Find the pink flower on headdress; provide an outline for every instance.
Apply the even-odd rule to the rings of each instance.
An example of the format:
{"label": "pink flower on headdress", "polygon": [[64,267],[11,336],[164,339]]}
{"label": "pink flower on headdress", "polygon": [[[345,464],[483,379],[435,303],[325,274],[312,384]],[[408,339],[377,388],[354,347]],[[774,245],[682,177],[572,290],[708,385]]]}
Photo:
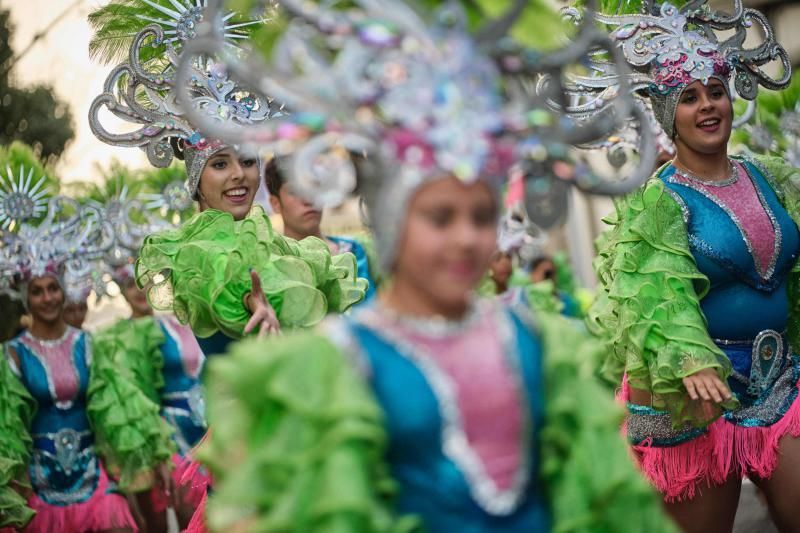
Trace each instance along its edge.
{"label": "pink flower on headdress", "polygon": [[407,129],[395,129],[390,131],[385,140],[389,147],[393,152],[394,157],[405,164],[413,165],[423,170],[429,170],[435,166],[435,156],[433,148],[426,141],[423,137],[413,130]]}

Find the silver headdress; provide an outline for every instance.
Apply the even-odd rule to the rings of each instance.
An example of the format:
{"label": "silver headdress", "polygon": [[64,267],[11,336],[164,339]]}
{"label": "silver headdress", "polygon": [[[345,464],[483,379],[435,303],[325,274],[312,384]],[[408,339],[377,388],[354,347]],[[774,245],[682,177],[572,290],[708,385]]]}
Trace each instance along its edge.
{"label": "silver headdress", "polygon": [[2,246],[0,250],[0,277],[3,281],[3,290],[24,302],[27,283],[32,279],[49,275],[58,278],[63,288],[67,290],[65,279],[85,279],[93,269],[94,261],[110,249],[114,240],[113,228],[103,220],[102,212],[95,206],[81,205],[73,199],[57,195],[46,203],[46,217],[36,225],[29,223],[31,216],[17,226],[15,231],[4,232]]}
{"label": "silver headdress", "polygon": [[[290,18],[289,27],[275,47],[275,57],[269,67],[252,54],[244,59],[225,52],[219,36],[210,25],[185,47],[178,75],[181,80],[191,79],[191,57],[215,54],[225,57],[229,73],[282,104],[285,115],[259,127],[241,127],[213,122],[190,108],[185,112],[210,136],[280,155],[287,140],[279,128],[303,124],[295,116],[320,117],[321,128],[303,131],[302,146],[295,146],[288,179],[299,193],[323,205],[340,200],[354,186],[353,169],[339,162],[353,154],[367,156],[359,162],[359,192],[366,199],[383,267],[392,265],[406,204],[415,190],[428,180],[451,175],[468,182],[480,179],[504,180],[511,164],[519,158],[527,158],[533,170],[527,175],[537,196],[537,180],[559,182],[564,186],[551,188],[548,193],[565,196],[570,183],[593,191],[623,191],[639,184],[647,175],[643,171],[623,185],[601,182],[588,170],[577,173],[574,165],[554,179],[550,163],[568,160],[568,143],[602,136],[617,125],[614,117],[600,117],[582,124],[562,120],[534,102],[532,94],[503,78],[504,65],[512,64],[512,57],[531,59],[534,54],[522,48],[498,50],[497,45],[528,3],[518,0],[504,17],[487,23],[477,38],[467,33],[465,13],[457,2],[447,2],[436,12],[431,25],[403,2],[384,0],[357,0],[355,8],[343,10],[325,8],[316,3],[287,0],[280,2]],[[540,59],[523,64],[524,74],[558,70],[586,53],[573,48],[550,61]],[[608,39],[593,31],[585,46],[601,46]],[[611,105],[624,117],[631,108],[631,103],[618,101]],[[219,9],[219,2],[209,1],[209,9]]]}
{"label": "silver headdress", "polygon": [[[196,197],[201,173],[210,156],[227,147],[221,140],[204,137],[185,114],[186,109],[194,109],[212,121],[232,125],[251,125],[267,119],[270,114],[270,107],[267,101],[239,87],[227,77],[225,66],[208,57],[194,59],[179,101],[175,85],[175,72],[181,50],[193,36],[195,26],[203,23],[202,5],[183,5],[181,11],[174,11],[180,2],[171,0],[174,9],[164,8],[181,19],[176,22],[161,20],[142,28],[132,40],[127,61],[119,65],[109,74],[102,94],[93,101],[89,114],[89,123],[94,134],[101,140],[113,145],[143,148],[153,166],[164,167],[170,164],[176,151],[185,159],[188,177],[187,187],[191,196]],[[124,133],[112,133],[102,125],[101,114],[103,109],[126,122],[140,126],[135,131]],[[242,35],[225,30],[229,14],[213,20],[224,34],[225,47],[229,48],[231,35],[238,38]],[[153,48],[163,50],[163,54],[153,57]],[[189,22],[193,31],[185,31]],[[251,25],[251,21],[240,25]],[[148,5],[154,4],[143,0]]]}
{"label": "silver headdress", "polygon": [[[743,8],[741,0],[733,0],[733,15],[713,10],[706,0],[691,0],[678,7],[679,2],[659,2],[655,0],[643,0],[640,13],[596,13],[588,15],[611,29],[610,36],[617,44],[634,73],[629,86],[641,96],[649,97],[648,108],[670,140],[674,137],[674,117],[679,98],[685,88],[696,80],[706,84],[712,78],[720,79],[730,95],[730,79],[737,94],[748,101],[756,97],[759,85],[772,89],[785,88],[790,81],[791,67],[786,51],[775,41],[774,31],[764,15],[754,9]],[[568,89],[573,101],[563,109],[571,115],[587,116],[597,111],[599,96],[618,86],[622,74],[600,53],[594,55],[590,67],[593,74],[574,78]],[[774,79],[762,69],[764,65],[778,61],[783,69],[780,76]],[[745,48],[745,38],[753,35],[761,40],[754,48]]]}

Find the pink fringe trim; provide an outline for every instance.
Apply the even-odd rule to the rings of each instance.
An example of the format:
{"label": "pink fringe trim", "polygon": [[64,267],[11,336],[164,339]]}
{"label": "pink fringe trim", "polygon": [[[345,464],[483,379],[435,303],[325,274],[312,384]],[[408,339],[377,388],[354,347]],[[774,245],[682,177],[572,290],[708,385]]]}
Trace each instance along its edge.
{"label": "pink fringe trim", "polygon": [[207,533],[208,531],[206,527],[204,516],[207,502],[207,494],[204,494],[203,497],[186,529],[182,533]]}
{"label": "pink fringe trim", "polygon": [[[647,478],[664,496],[665,501],[670,502],[693,499],[704,486],[709,487],[722,484],[733,475],[769,478],[778,464],[778,451],[780,439],[785,436],[800,437],[800,394],[794,401],[782,418],[772,425],[765,427],[746,427],[734,425],[721,418],[710,425],[706,434],[687,442],[671,447],[653,447],[646,442],[632,447],[637,457],[640,467]],[[618,397],[625,402],[629,396],[629,387],[625,378]],[[796,386],[800,389],[800,381]]]}
{"label": "pink fringe trim", "polygon": [[[182,503],[193,509],[197,507],[205,494],[210,483],[210,476],[203,471],[200,464],[188,458],[182,458],[176,453],[172,458],[174,467],[171,473],[174,486],[179,489],[183,496]],[[158,486],[151,488],[151,498],[155,512],[160,513],[166,511],[169,502],[163,490]]]}
{"label": "pink fringe trim", "polygon": [[130,511],[126,499],[118,494],[106,494],[109,482],[105,469],[101,466],[98,486],[91,498],[82,503],[65,506],[57,506],[48,504],[35,495],[29,499],[28,504],[32,509],[36,511],[36,515],[25,529],[25,533],[38,533],[71,532],[77,533],[103,531],[111,529],[124,528],[137,532],[138,528]]}

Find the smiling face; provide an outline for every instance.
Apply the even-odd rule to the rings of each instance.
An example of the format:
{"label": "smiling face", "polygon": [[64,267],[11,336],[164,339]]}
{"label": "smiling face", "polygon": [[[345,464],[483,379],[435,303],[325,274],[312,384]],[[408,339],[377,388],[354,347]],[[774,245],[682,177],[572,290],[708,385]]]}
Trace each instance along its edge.
{"label": "smiling face", "polygon": [[430,307],[439,310],[443,315],[448,310],[463,308],[468,304],[472,293],[486,271],[496,247],[497,204],[489,186],[481,182],[466,184],[453,177],[448,177],[425,184],[418,189],[409,204],[404,228],[393,272],[396,286],[402,284],[420,298],[426,299]]}
{"label": "smiling face", "polygon": [[39,322],[50,325],[53,325],[62,320],[62,316],[65,299],[64,293],[58,280],[52,276],[42,276],[44,277],[35,278],[30,281],[27,288],[27,296],[28,308],[33,318],[34,322]]}
{"label": "smiling face", "polygon": [[712,77],[707,85],[697,81],[688,86],[681,95],[675,114],[676,145],[679,152],[687,149],[700,154],[715,154],[726,149],[731,132],[733,114],[731,101],[721,81]]}
{"label": "smiling face", "polygon": [[201,174],[199,188],[199,202],[201,211],[212,208],[231,214],[235,220],[241,220],[246,217],[252,205],[259,183],[259,172],[256,158],[244,158],[239,156],[233,148],[225,148],[209,158]]}

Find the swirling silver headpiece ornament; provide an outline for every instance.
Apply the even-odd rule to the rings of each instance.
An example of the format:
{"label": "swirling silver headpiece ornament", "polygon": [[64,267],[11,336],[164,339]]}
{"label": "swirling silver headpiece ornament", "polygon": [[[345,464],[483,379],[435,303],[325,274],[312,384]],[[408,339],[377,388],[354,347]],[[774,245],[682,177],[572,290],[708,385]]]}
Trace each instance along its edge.
{"label": "swirling silver headpiece ornament", "polygon": [[[192,59],[179,103],[175,83],[175,70],[178,64],[179,50],[184,48],[195,32],[173,32],[166,35],[163,24],[155,23],[144,27],[135,35],[129,50],[128,60],[114,68],[107,78],[103,93],[94,99],[89,112],[89,121],[92,132],[101,140],[112,145],[143,148],[153,166],[166,167],[171,163],[177,149],[185,160],[188,174],[187,188],[192,197],[196,197],[202,171],[211,156],[228,146],[218,139],[205,137],[186,115],[185,109],[195,109],[209,120],[228,125],[253,125],[270,117],[270,107],[267,101],[243,89],[228,78],[224,65],[208,57]],[[104,126],[100,116],[103,108],[125,122],[139,126],[134,132],[113,133]],[[202,24],[203,19],[195,6],[189,12],[194,24]],[[223,32],[226,17],[214,18]],[[153,47],[165,50],[161,57],[153,57]],[[228,46],[227,37],[223,42]]]}
{"label": "swirling silver headpiece ornament", "polygon": [[[467,31],[465,14],[459,2],[446,2],[435,14],[431,25],[402,1],[356,0],[356,8],[333,10],[313,2],[281,1],[290,23],[275,48],[274,58],[268,66],[254,53],[244,58],[225,53],[219,33],[209,24],[185,48],[178,71],[179,86],[190,79],[192,57],[210,55],[224,57],[230,75],[282,105],[285,116],[255,127],[215,122],[187,107],[186,114],[209,136],[280,155],[292,153],[286,177],[298,192],[322,205],[338,201],[351,192],[353,169],[339,163],[344,157],[367,155],[359,164],[359,191],[366,199],[382,265],[388,269],[393,263],[406,206],[413,192],[428,180],[450,175],[467,182],[479,179],[503,181],[512,162],[526,157],[533,167],[528,175],[533,189],[541,193],[540,182],[559,182],[545,193],[565,197],[570,183],[594,192],[623,192],[643,182],[650,169],[622,185],[600,181],[588,168],[578,172],[569,162],[568,144],[598,138],[619,125],[612,113],[583,122],[563,120],[532,100],[535,96],[514,79],[546,72],[560,73],[566,64],[580,59],[590,45],[612,47],[609,40],[587,24],[584,50],[572,48],[554,53],[555,62],[540,53],[534,61],[530,50],[497,46],[528,3],[518,0],[504,16],[487,24],[475,37]],[[621,117],[632,109],[632,100],[615,100],[611,105]],[[563,178],[551,172],[554,162],[564,162]],[[513,56],[526,59],[518,68],[507,69]],[[318,126],[312,129],[303,125],[310,116]],[[208,9],[221,9],[219,1],[210,0]],[[537,211],[528,212],[536,220]]]}
{"label": "swirling silver headpiece ornament", "polygon": [[33,279],[45,276],[55,276],[66,290],[65,278],[84,280],[94,267],[94,261],[101,257],[112,247],[114,240],[113,228],[106,222],[100,209],[92,205],[80,205],[76,200],[58,195],[47,202],[47,214],[39,224],[20,223],[14,232],[5,232],[0,250],[0,277],[3,281],[3,290],[24,302],[27,283]]}
{"label": "swirling silver headpiece ornament", "polygon": [[[786,51],[776,42],[773,29],[763,14],[754,9],[743,8],[741,0],[733,0],[733,15],[711,9],[706,0],[691,0],[679,8],[674,3],[643,0],[641,13],[590,13],[588,17],[611,28],[610,35],[634,72],[629,87],[641,96],[650,98],[647,106],[669,139],[674,138],[675,112],[680,96],[686,87],[697,81],[707,84],[711,78],[720,79],[730,95],[730,81],[737,95],[747,100],[754,100],[760,85],[773,90],[788,86],[791,75],[791,65]],[[601,54],[594,54],[590,65],[591,75],[574,77],[567,89],[572,102],[563,108],[569,115],[589,117],[603,107],[597,103],[603,94],[618,87],[622,74]],[[775,62],[780,63],[782,71],[779,77],[772,77],[763,70],[762,66]],[[745,40],[749,35],[763,36],[758,45],[752,48],[744,48]],[[760,29],[760,35],[754,29]]]}

